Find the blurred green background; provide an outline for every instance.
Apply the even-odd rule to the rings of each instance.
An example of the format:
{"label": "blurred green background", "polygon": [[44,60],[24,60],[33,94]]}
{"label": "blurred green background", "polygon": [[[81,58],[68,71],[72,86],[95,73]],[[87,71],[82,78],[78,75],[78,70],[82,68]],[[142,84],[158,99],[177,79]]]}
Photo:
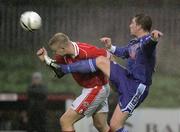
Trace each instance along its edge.
{"label": "blurred green background", "polygon": [[[101,47],[99,40],[100,37],[105,36],[110,36],[115,44],[121,46],[126,44],[130,39],[128,27],[130,18],[137,13],[145,13],[151,16],[153,20],[153,29],[158,29],[164,33],[164,35],[158,46],[157,63],[156,72],[154,76],[149,96],[143,105],[143,107],[179,107],[180,97],[179,95],[180,91],[180,51],[180,39],[179,35],[180,31],[180,7],[179,9],[180,3],[178,0],[150,0],[152,1],[144,0],[50,0],[52,1],[46,0],[41,1],[35,0],[0,0],[1,25],[0,28],[0,92],[25,92],[27,87],[30,82],[31,74],[36,71],[42,72],[44,78],[44,82],[48,85],[49,92],[72,92],[79,94],[80,90],[80,86],[77,85],[70,75],[68,75],[60,79],[55,78],[53,73],[44,65],[39,62],[36,56],[36,50],[42,46],[48,47],[46,45],[50,37],[57,32],[64,32],[74,41],[88,42],[94,45]],[[40,30],[33,32],[24,31],[20,26],[19,22],[19,18],[22,13],[28,10],[33,10],[40,14],[44,23]]]}

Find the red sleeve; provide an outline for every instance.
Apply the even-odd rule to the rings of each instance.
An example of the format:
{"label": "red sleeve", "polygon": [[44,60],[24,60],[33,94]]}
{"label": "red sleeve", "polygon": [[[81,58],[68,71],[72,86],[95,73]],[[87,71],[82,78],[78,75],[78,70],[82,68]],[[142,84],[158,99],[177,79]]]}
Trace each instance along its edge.
{"label": "red sleeve", "polygon": [[56,60],[57,63],[60,64],[65,64],[64,56],[63,58],[62,56],[55,54],[57,55],[54,55],[53,59]]}
{"label": "red sleeve", "polygon": [[83,43],[82,43],[78,44],[78,45],[80,49],[80,56],[85,55],[87,59],[88,58],[94,58],[99,56],[103,56],[108,57],[110,56],[109,52],[105,49],[103,48],[99,48],[95,46],[89,44]]}

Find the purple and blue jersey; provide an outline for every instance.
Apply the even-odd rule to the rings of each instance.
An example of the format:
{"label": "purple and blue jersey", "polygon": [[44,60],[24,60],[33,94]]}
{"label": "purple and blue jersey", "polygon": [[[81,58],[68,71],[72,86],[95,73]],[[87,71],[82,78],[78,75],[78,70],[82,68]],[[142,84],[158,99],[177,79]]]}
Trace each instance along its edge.
{"label": "purple and blue jersey", "polygon": [[156,46],[157,42],[152,40],[151,36],[150,35],[146,35],[146,36],[136,39],[130,41],[127,46],[123,47],[113,47],[113,50],[111,51],[115,56],[120,57],[124,59],[127,59],[126,67],[128,72],[128,76],[130,76],[138,80],[142,83],[148,86],[150,86],[152,82],[152,74],[154,71],[156,59]]}
{"label": "purple and blue jersey", "polygon": [[114,62],[111,62],[110,67],[110,80],[115,86],[120,95],[119,99],[119,103],[122,111],[132,113],[135,108],[140,104],[141,104],[146,97],[147,97],[148,93],[149,86],[152,84],[152,75],[154,71],[156,59],[156,46],[157,42],[152,40],[151,35],[147,35],[140,38],[136,39],[130,41],[127,46],[123,47],[118,47],[112,46],[111,50],[109,51],[111,52],[116,56],[120,57],[127,60],[126,67],[127,68],[124,68],[118,64]]}

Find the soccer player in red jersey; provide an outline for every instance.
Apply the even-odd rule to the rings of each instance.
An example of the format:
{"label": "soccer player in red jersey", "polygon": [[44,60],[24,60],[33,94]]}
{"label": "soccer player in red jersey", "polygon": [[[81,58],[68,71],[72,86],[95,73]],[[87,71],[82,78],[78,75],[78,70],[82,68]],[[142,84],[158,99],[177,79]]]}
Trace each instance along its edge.
{"label": "soccer player in red jersey", "polygon": [[[60,124],[63,132],[67,131],[70,132],[74,132],[75,130],[73,124],[85,116],[92,116],[94,125],[100,132],[107,132],[109,131],[109,127],[107,122],[108,104],[107,100],[109,95],[110,89],[107,78],[106,77],[101,71],[96,71],[96,72],[88,74],[78,73],[72,73],[73,78],[74,78],[79,85],[83,87],[81,95],[76,98],[72,104],[72,106],[61,116],[60,120]],[[80,60],[95,58],[99,56],[103,56],[109,58],[110,58],[110,54],[107,50],[100,48],[98,48],[92,45],[86,43],[76,42],[72,42],[67,35],[66,35],[62,33],[57,33],[50,39],[49,44],[51,50],[55,52],[54,60],[49,61],[50,58],[48,57],[47,52],[45,48],[42,48],[38,50],[37,54],[40,60],[44,62],[52,68],[51,63],[52,62],[56,61],[57,64],[70,64]],[[57,69],[53,69],[59,78],[60,78],[65,74],[58,73]],[[91,61],[89,61],[90,66],[93,66]]]}

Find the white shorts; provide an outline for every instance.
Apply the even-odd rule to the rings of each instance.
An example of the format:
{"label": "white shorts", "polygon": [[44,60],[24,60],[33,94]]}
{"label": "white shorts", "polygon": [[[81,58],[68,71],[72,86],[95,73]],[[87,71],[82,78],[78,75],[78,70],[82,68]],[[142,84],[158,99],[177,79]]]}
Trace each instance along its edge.
{"label": "white shorts", "polygon": [[77,112],[77,113],[82,114],[86,116],[92,116],[94,113],[99,112],[107,112],[109,111],[108,102],[108,97],[110,92],[110,88],[109,84],[107,84],[103,86],[97,86],[93,88],[83,88],[81,95],[76,98],[73,102],[71,106],[71,108]]}

